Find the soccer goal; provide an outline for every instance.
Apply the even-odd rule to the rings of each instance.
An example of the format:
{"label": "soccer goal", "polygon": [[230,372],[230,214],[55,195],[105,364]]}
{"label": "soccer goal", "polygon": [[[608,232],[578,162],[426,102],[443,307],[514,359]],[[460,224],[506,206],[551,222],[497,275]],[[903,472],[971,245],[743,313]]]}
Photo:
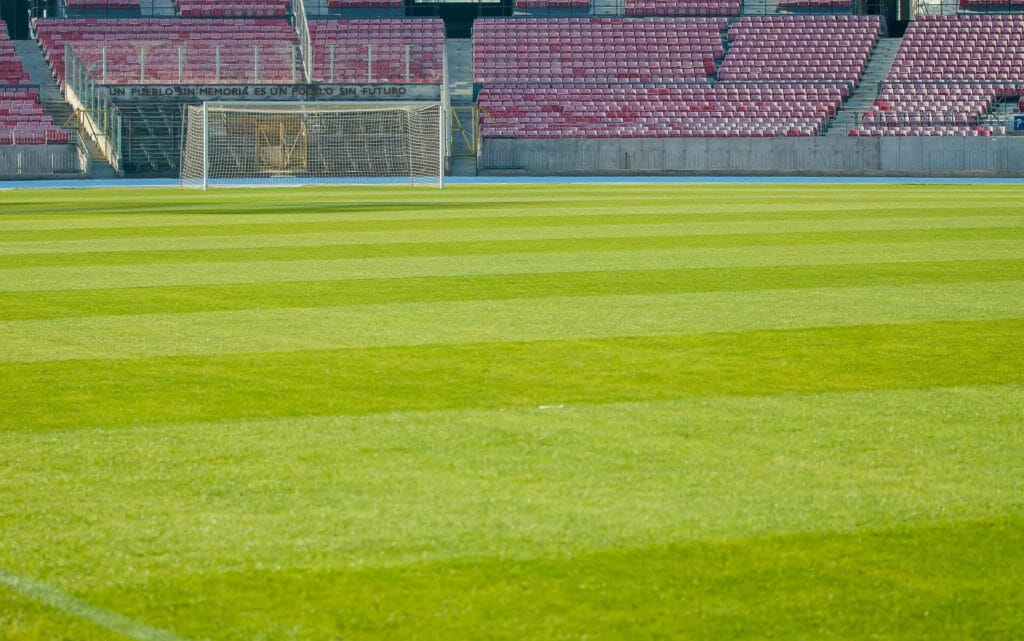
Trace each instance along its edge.
{"label": "soccer goal", "polygon": [[212,185],[260,185],[278,182],[294,184],[302,183],[401,184],[443,186],[446,155],[446,115],[440,102],[392,103],[367,103],[207,102],[187,107],[184,114],[180,183],[182,187],[206,189]]}

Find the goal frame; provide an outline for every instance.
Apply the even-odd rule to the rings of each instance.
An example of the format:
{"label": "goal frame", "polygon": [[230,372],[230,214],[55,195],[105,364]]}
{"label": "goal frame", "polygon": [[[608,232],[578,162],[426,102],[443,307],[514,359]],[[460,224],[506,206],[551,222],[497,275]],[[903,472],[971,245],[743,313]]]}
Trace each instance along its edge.
{"label": "goal frame", "polygon": [[[432,171],[430,186],[444,187],[448,153],[448,112],[445,101],[435,100],[381,101],[319,101],[315,102],[279,101],[241,101],[209,100],[197,105],[184,105],[183,117],[179,179],[179,187],[206,190],[213,186],[219,186],[220,180],[210,178],[210,112],[252,109],[254,113],[278,114],[329,113],[333,112],[384,111],[405,108],[427,109],[435,106],[438,111],[437,138],[437,174],[435,182]],[[189,130],[190,108],[201,107],[201,124],[202,132],[201,153],[202,175],[195,183],[186,184],[186,158]],[[313,179],[316,184],[340,184],[351,185],[404,184],[404,180],[375,180],[369,175],[365,181],[353,176],[347,179],[326,176]],[[256,181],[225,179],[223,184],[230,186],[234,183],[257,187]],[[414,186],[428,184],[425,180],[417,183],[415,172],[410,171],[407,184]],[[300,176],[279,184],[290,186],[306,184]],[[272,179],[268,184],[274,184]],[[331,178],[338,178],[336,182]]]}

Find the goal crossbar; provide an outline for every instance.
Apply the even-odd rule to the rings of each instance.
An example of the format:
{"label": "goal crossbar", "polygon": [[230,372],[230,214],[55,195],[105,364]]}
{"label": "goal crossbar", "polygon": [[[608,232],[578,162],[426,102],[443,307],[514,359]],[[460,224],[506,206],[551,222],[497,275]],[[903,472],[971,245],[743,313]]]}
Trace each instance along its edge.
{"label": "goal crossbar", "polygon": [[447,117],[440,102],[217,102],[186,106],[184,114],[180,183],[182,187],[204,189],[217,185],[248,185],[317,183],[443,185],[446,156],[446,133]]}

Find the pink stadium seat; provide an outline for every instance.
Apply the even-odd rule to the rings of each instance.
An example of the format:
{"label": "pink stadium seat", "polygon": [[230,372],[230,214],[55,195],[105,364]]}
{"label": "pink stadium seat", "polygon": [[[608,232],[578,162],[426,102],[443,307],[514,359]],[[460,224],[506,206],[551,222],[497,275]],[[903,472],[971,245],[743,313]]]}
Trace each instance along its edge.
{"label": "pink stadium seat", "polygon": [[314,50],[313,79],[322,82],[354,83],[371,82],[416,83],[436,83],[442,81],[444,50],[444,23],[439,19],[378,19],[374,20],[310,20],[309,24]]}
{"label": "pink stadium seat", "polygon": [[182,17],[284,17],[288,14],[289,0],[233,0],[229,1],[221,0],[175,0],[175,5]]}
{"label": "pink stadium seat", "polygon": [[868,58],[879,36],[881,22],[877,16],[844,16],[788,16],[744,17],[730,27],[728,37],[733,44],[719,70],[718,77],[724,81],[780,81],[835,82],[847,83],[850,89],[859,82]]}
{"label": "pink stadium seat", "polygon": [[626,0],[624,6],[625,14],[631,16],[705,16],[710,15],[733,16],[740,16],[741,0]]}
{"label": "pink stadium seat", "polygon": [[590,7],[590,0],[516,0],[515,4],[517,8],[526,9],[586,9]]}
{"label": "pink stadium seat", "polygon": [[19,85],[28,85],[30,81],[29,74],[24,70],[21,60],[16,54],[13,43],[9,40],[5,22],[0,19],[0,86],[0,99],[0,145],[27,144],[68,143],[68,132],[56,126],[51,117],[45,113],[43,107],[38,101],[39,91],[36,87]]}
{"label": "pink stadium seat", "polygon": [[504,138],[611,138],[812,136],[822,132],[829,117],[835,114],[842,101],[841,86],[822,84],[770,84],[760,83],[718,84],[695,83],[691,84],[584,84],[522,85],[501,84],[484,87],[479,96],[482,136]]}
{"label": "pink stadium seat", "polygon": [[704,80],[714,73],[715,61],[725,55],[720,33],[726,28],[725,18],[577,18],[525,19],[478,19],[475,24],[474,57],[476,83],[508,82],[679,82]]}
{"label": "pink stadium seat", "polygon": [[402,5],[402,0],[328,0],[328,7],[333,9],[354,8],[359,9],[382,8],[400,8]]}
{"label": "pink stadium seat", "polygon": [[166,84],[290,83],[295,81],[298,68],[295,33],[286,21],[272,18],[248,19],[151,19],[127,18],[106,20],[78,19],[44,19],[35,21],[36,30],[45,54],[58,78],[62,80],[64,71],[64,45],[68,44],[91,70],[95,80],[109,84]]}

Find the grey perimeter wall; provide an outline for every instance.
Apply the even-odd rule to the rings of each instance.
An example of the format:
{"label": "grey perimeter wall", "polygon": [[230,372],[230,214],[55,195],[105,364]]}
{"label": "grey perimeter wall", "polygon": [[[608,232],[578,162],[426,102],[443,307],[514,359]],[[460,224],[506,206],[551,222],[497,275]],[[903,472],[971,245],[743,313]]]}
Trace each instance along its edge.
{"label": "grey perimeter wall", "polygon": [[67,145],[0,145],[0,179],[12,179],[16,180],[27,179],[86,177],[89,167],[88,159],[74,144]]}
{"label": "grey perimeter wall", "polygon": [[651,174],[862,176],[960,176],[992,177],[1024,176],[1024,137],[1018,136],[989,137],[779,138],[774,139],[732,138],[533,140],[483,139],[478,160],[478,172],[482,175],[628,175]]}

